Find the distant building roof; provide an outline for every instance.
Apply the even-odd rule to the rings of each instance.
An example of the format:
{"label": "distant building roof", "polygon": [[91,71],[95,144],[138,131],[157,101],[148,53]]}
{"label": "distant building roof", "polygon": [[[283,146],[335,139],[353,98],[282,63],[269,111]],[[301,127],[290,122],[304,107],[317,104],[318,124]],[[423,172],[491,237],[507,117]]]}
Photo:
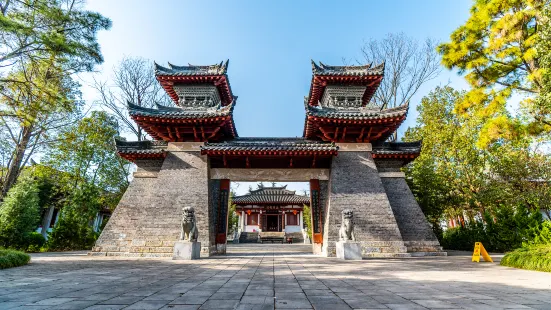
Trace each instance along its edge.
{"label": "distant building roof", "polygon": [[310,205],[310,197],[303,195],[297,195],[295,191],[287,190],[286,185],[279,187],[263,187],[256,190],[252,190],[249,194],[234,197],[232,202],[238,205],[249,205],[260,204],[283,205],[296,204],[301,205],[305,204]]}

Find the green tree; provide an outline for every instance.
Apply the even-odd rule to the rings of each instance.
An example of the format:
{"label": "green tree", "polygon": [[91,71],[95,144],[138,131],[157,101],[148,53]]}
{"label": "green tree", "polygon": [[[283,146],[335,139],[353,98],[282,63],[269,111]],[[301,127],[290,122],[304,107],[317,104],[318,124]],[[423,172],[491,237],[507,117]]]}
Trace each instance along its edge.
{"label": "green tree", "polygon": [[234,232],[238,227],[239,216],[237,215],[236,210],[236,206],[233,202],[233,200],[235,196],[235,192],[232,190],[230,194],[228,205],[229,206],[228,211],[228,234],[233,234]]}
{"label": "green tree", "polygon": [[[471,15],[465,24],[456,29],[450,36],[450,41],[439,46],[443,64],[450,69],[458,69],[460,74],[466,74],[466,79],[472,88],[463,99],[456,103],[455,111],[461,114],[474,107],[480,115],[486,117],[478,142],[480,146],[486,146],[500,138],[512,139],[522,135],[526,127],[534,133],[551,130],[550,115],[534,104],[533,100],[542,90],[542,72],[536,47],[542,22],[543,9],[548,4],[548,0],[475,0],[471,10]],[[532,116],[527,127],[518,119],[504,116],[507,101],[515,92],[527,97],[523,103]]]}
{"label": "green tree", "polygon": [[542,21],[540,27],[539,36],[536,45],[536,49],[540,66],[541,74],[541,83],[542,85],[540,95],[535,99],[533,107],[527,106],[528,113],[541,123],[543,128],[537,128],[533,131],[540,132],[538,131],[550,132],[549,128],[551,125],[550,117],[551,113],[551,6],[546,6],[542,15]]}
{"label": "green tree", "polygon": [[523,206],[533,211],[543,208],[548,210],[551,192],[551,162],[548,156],[537,151],[529,138],[512,141],[502,139],[500,143],[487,148],[478,148],[476,143],[480,138],[480,130],[485,124],[486,118],[473,109],[466,114],[455,113],[457,102],[464,100],[465,93],[456,91],[450,87],[436,88],[422,100],[418,107],[419,115],[416,126],[408,129],[404,139],[408,141],[423,140],[423,145],[421,155],[405,169],[409,184],[421,207],[435,228],[438,223],[447,216],[465,221],[464,217],[472,221],[477,217],[488,212],[492,213],[503,207]]}
{"label": "green tree", "polygon": [[311,241],[312,239],[312,231],[311,214],[311,210],[310,206],[304,205],[303,208],[303,220],[305,225],[306,225],[307,234],[309,237]]}
{"label": "green tree", "polygon": [[5,199],[0,206],[0,246],[5,247],[12,247],[22,249],[26,249],[26,237],[35,230],[38,226],[40,218],[39,193],[39,189],[36,181],[29,177],[24,177],[8,193]]}
{"label": "green tree", "polygon": [[100,208],[106,207],[114,209],[124,191],[128,185],[129,163],[117,155],[113,139],[118,135],[116,121],[104,112],[92,112],[91,116],[83,119],[76,125],[64,129],[59,141],[53,144],[44,157],[44,164],[56,170],[64,172],[63,191],[70,193],[63,202],[60,219],[56,225],[48,241],[49,248],[57,250],[86,248],[93,243],[95,236],[91,226],[93,220]]}
{"label": "green tree", "polygon": [[[67,184],[72,192],[84,184],[88,184],[97,188],[106,193],[123,193],[129,183],[128,179],[130,163],[117,155],[114,140],[118,135],[117,122],[105,112],[93,111],[90,116],[82,119],[78,124],[65,128],[61,134],[60,139],[51,145],[43,160],[44,165],[66,173],[66,177],[70,179]],[[117,205],[118,199],[111,204]]]}
{"label": "green tree", "polygon": [[110,28],[110,21],[99,14],[83,10],[83,1],[45,0],[34,1],[6,1],[0,5],[0,44],[2,48],[0,52],[0,66],[8,69],[0,72],[0,124],[8,134],[7,142],[3,142],[10,150],[6,173],[2,174],[0,200],[16,182],[22,169],[27,163],[32,154],[44,148],[51,140],[55,140],[56,130],[65,126],[72,121],[71,116],[78,110],[80,94],[78,90],[79,84],[72,78],[75,74],[92,70],[95,65],[103,61],[96,38],[97,31]]}

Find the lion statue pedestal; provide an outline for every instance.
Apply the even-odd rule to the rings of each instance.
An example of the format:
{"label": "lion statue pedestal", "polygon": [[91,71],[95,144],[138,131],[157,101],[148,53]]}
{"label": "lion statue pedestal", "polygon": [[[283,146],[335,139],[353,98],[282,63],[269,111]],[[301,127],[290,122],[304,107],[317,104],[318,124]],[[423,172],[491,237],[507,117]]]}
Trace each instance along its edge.
{"label": "lion statue pedestal", "polygon": [[175,243],[174,248],[173,256],[173,260],[191,260],[200,258],[201,247],[201,243],[197,242],[198,234],[196,224],[196,220],[194,210],[192,207],[185,207],[181,210],[183,211],[183,216],[182,220],[180,240]]}
{"label": "lion statue pedestal", "polygon": [[336,254],[338,258],[345,260],[362,260],[362,253],[361,244],[355,241],[354,228],[353,215],[353,211],[349,210],[342,210],[342,222],[341,227],[339,233],[339,240],[336,244]]}

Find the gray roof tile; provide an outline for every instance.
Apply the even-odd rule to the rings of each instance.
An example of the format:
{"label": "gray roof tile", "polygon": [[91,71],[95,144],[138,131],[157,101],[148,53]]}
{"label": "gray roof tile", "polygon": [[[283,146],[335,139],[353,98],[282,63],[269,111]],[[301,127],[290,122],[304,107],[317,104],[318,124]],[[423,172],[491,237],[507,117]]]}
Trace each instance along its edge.
{"label": "gray roof tile", "polygon": [[206,151],[276,151],[311,151],[334,152],[338,151],[338,147],[332,143],[311,140],[307,140],[302,138],[235,138],[235,139],[223,142],[207,143],[201,147],[201,150]]}
{"label": "gray roof tile", "polygon": [[321,62],[317,65],[312,59],[312,70],[314,75],[320,75],[343,76],[361,76],[380,75],[384,75],[385,64],[384,62],[374,67],[370,64],[361,66],[330,66],[326,65]]}
{"label": "gray roof tile", "polygon": [[236,102],[234,100],[232,103],[224,107],[208,108],[200,109],[202,108],[193,109],[174,107],[166,107],[168,106],[157,105],[157,109],[146,108],[135,105],[131,103],[127,103],[130,116],[140,116],[161,117],[175,119],[191,119],[208,118],[231,115]]}
{"label": "gray roof tile", "polygon": [[165,76],[188,76],[211,75],[226,75],[227,71],[229,60],[224,61],[226,62],[220,62],[219,64],[203,66],[198,66],[189,64],[188,66],[179,66],[168,63],[169,68],[160,65],[155,62],[155,74]]}
{"label": "gray roof tile", "polygon": [[398,117],[406,115],[410,106],[407,104],[394,108],[386,109],[382,110],[366,107],[352,108],[340,109],[317,106],[315,107],[309,105],[306,101],[305,106],[307,116],[311,116],[342,119],[353,120],[363,120],[378,119]]}

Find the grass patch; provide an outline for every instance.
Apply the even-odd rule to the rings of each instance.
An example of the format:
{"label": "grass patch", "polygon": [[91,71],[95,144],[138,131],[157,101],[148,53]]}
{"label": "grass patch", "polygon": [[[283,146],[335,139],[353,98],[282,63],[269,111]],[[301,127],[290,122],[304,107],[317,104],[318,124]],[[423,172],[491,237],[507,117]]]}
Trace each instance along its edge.
{"label": "grass patch", "polygon": [[500,263],[501,265],[506,266],[524,269],[539,271],[551,272],[551,245],[541,245],[539,246],[523,247],[506,254],[503,258]]}
{"label": "grass patch", "polygon": [[26,253],[14,250],[4,249],[0,249],[0,269],[22,266],[27,264],[30,260],[30,256]]}

